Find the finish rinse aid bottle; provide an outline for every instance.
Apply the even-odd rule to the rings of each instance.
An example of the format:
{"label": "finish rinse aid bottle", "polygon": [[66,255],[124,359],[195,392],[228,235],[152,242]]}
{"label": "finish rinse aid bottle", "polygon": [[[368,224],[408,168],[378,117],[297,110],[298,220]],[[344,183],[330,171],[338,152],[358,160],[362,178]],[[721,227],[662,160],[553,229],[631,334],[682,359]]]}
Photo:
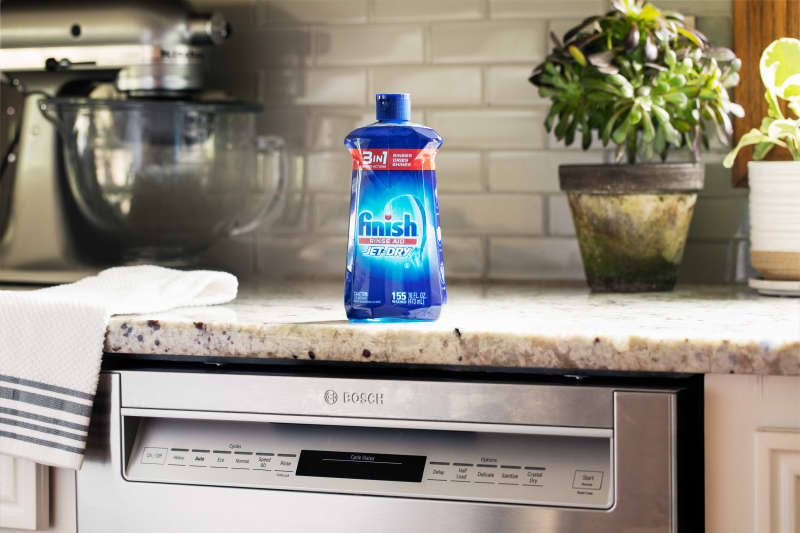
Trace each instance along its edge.
{"label": "finish rinse aid bottle", "polygon": [[410,94],[376,94],[377,122],[355,130],[346,137],[345,143],[353,159],[348,248],[344,299],[348,319],[356,321],[371,321],[436,320],[446,299],[446,294],[434,159],[443,139],[434,129],[410,122]]}

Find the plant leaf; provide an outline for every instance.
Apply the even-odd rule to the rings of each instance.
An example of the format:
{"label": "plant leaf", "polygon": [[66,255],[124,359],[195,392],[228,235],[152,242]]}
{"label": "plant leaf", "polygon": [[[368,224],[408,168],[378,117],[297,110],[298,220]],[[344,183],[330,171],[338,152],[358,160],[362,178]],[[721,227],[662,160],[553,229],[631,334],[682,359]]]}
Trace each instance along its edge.
{"label": "plant leaf", "polygon": [[766,156],[776,145],[772,143],[766,142],[764,143],[757,144],[754,150],[753,155],[753,160],[763,160]]}
{"label": "plant leaf", "polygon": [[704,88],[700,90],[699,95],[700,99],[705,100],[712,100],[710,101],[716,100],[717,96],[717,93],[710,89]]}
{"label": "plant leaf", "polygon": [[583,29],[601,18],[600,16],[592,16],[583,20],[581,23],[567,31],[564,35],[564,43],[568,42],[571,38],[577,35]]}
{"label": "plant leaf", "polygon": [[664,72],[668,71],[668,68],[667,68],[662,65],[656,63],[650,62],[646,62],[644,65],[650,68],[652,68],[659,71]]}
{"label": "plant leaf", "polygon": [[782,141],[774,141],[757,129],[752,129],[741,137],[736,147],[728,153],[723,162],[723,167],[728,168],[732,167],[736,157],[741,149],[747,146],[763,143],[771,143],[780,146],[787,147]]}
{"label": "plant leaf", "polygon": [[603,51],[594,53],[587,56],[587,60],[594,66],[599,67],[603,67],[611,65],[611,63],[615,55],[615,51],[611,50],[606,50],[608,51]]}
{"label": "plant leaf", "polygon": [[710,46],[705,49],[706,56],[714,59],[720,62],[726,62],[731,61],[737,58],[734,52],[728,48],[719,46]]}
{"label": "plant leaf", "polygon": [[655,150],[660,154],[664,154],[666,147],[666,134],[665,129],[663,124],[659,124],[656,130],[656,135],[654,140],[654,144]]}
{"label": "plant leaf", "polygon": [[631,23],[631,25],[624,43],[626,51],[631,51],[637,47],[639,43],[640,39],[640,34],[638,26],[634,23]]}
{"label": "plant leaf", "polygon": [[696,35],[685,28],[681,26],[676,27],[677,32],[684,36],[697,46],[702,47],[703,45],[700,39]]}
{"label": "plant leaf", "polygon": [[576,46],[572,45],[568,47],[569,54],[570,53],[577,63],[584,67],[587,66],[587,61],[585,57],[581,51]]}
{"label": "plant leaf", "polygon": [[742,118],[745,116],[745,112],[744,108],[740,105],[733,102],[728,101],[724,103],[726,112],[738,118]]}
{"label": "plant leaf", "polygon": [[724,80],[723,83],[723,87],[727,89],[734,87],[739,84],[740,80],[739,74],[735,72],[731,72]]}
{"label": "plant leaf", "polygon": [[767,102],[768,106],[768,116],[777,119],[783,119],[784,117],[779,104],[777,98],[773,92],[768,89],[765,93],[765,98]]}
{"label": "plant leaf", "polygon": [[587,151],[591,145],[592,139],[592,132],[590,127],[584,122],[581,127],[582,131],[582,148]]}
{"label": "plant leaf", "polygon": [[619,1],[621,0],[611,0],[611,2],[610,3],[613,9],[624,14],[626,11],[626,7]]}
{"label": "plant leaf", "polygon": [[760,60],[759,67],[762,80],[767,90],[786,100],[800,100],[800,40],[791,38],[781,38],[771,43],[764,51]]}
{"label": "plant leaf", "polygon": [[659,123],[669,123],[670,119],[669,113],[661,107],[656,105],[651,105],[651,109],[656,118]]}
{"label": "plant leaf", "polygon": [[626,121],[622,121],[618,127],[614,131],[612,135],[612,140],[618,145],[622,145],[625,141],[628,134],[629,125]]}
{"label": "plant leaf", "polygon": [[641,121],[643,113],[641,107],[637,105],[633,105],[631,109],[626,118],[627,122],[631,125],[635,125]]}
{"label": "plant leaf", "polygon": [[619,68],[613,65],[608,65],[610,66],[599,67],[597,68],[598,72],[605,74],[616,74],[619,72]]}
{"label": "plant leaf", "polygon": [[682,74],[677,74],[670,78],[669,82],[670,86],[679,88],[685,86],[686,82],[686,77]]}
{"label": "plant leaf", "polygon": [[677,20],[681,22],[683,22],[685,19],[684,15],[676,11],[672,10],[664,10],[666,11],[662,11],[662,15],[667,18]]}
{"label": "plant leaf", "polygon": [[639,17],[643,20],[652,21],[659,17],[661,13],[656,7],[651,4],[645,4],[640,12]]}
{"label": "plant leaf", "polygon": [[583,81],[583,88],[591,90],[602,91],[613,94],[619,96],[626,96],[623,90],[610,84],[598,79],[588,79]]}
{"label": "plant leaf", "polygon": [[627,98],[632,98],[634,94],[634,90],[633,86],[628,79],[623,76],[619,74],[611,74],[604,77],[609,81],[621,89],[621,94]]}
{"label": "plant leaf", "polygon": [[767,129],[767,134],[770,139],[790,138],[791,139],[800,137],[800,121],[791,119],[780,119],[772,122]]}
{"label": "plant leaf", "polygon": [[615,124],[619,118],[627,108],[626,107],[622,107],[615,112],[606,124],[602,132],[601,137],[603,141],[604,145],[608,143],[609,138],[610,138]]}
{"label": "plant leaf", "polygon": [[552,31],[550,31],[549,36],[552,42],[554,43],[555,47],[559,49],[563,48],[563,44],[558,38],[556,34]]}
{"label": "plant leaf", "polygon": [[679,107],[683,107],[687,105],[688,99],[686,95],[682,92],[674,92],[663,95],[664,101],[674,104]]}
{"label": "plant leaf", "polygon": [[674,146],[679,147],[681,142],[681,135],[677,129],[669,122],[665,122],[663,125],[665,132],[667,141],[674,145]]}
{"label": "plant leaf", "polygon": [[649,62],[655,61],[658,56],[658,49],[653,39],[652,35],[648,32],[647,36],[645,41],[644,50],[645,59]]}
{"label": "plant leaf", "polygon": [[673,123],[676,129],[681,132],[687,132],[691,130],[691,126],[690,123],[682,119],[674,119]]}
{"label": "plant leaf", "polygon": [[647,111],[642,114],[642,121],[643,127],[642,134],[642,138],[645,142],[649,143],[653,141],[655,137],[655,131],[651,116]]}

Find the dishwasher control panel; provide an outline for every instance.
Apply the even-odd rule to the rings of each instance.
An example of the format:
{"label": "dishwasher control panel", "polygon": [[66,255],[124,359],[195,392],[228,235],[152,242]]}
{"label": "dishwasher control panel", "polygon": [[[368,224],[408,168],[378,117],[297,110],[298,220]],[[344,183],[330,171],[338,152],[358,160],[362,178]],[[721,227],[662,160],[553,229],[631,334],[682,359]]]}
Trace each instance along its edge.
{"label": "dishwasher control panel", "polygon": [[613,437],[525,434],[366,427],[154,418],[138,418],[127,422],[128,457],[123,475],[130,481],[354,494],[600,509],[610,509],[614,503]]}

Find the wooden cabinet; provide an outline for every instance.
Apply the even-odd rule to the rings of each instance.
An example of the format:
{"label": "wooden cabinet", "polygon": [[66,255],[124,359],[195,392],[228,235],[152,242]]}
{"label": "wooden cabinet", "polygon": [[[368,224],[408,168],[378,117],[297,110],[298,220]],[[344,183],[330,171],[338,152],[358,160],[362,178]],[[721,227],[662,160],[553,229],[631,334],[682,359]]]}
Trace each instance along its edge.
{"label": "wooden cabinet", "polygon": [[52,468],[21,459],[0,455],[0,533],[22,533],[32,531],[47,531],[51,533],[75,533],[77,529],[75,472],[71,470]]}
{"label": "wooden cabinet", "polygon": [[800,377],[779,376],[707,375],[705,379],[705,411],[706,515],[707,533],[800,533]]}

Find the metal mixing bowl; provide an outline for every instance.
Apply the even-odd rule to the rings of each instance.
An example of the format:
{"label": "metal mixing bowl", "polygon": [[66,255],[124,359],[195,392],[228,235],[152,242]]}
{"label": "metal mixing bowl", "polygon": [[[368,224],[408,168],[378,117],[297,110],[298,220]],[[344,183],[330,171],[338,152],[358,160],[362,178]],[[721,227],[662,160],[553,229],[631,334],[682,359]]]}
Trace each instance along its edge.
{"label": "metal mixing bowl", "polygon": [[[276,206],[278,188],[260,167],[256,130],[256,118],[261,106],[232,102],[216,103],[169,100],[105,100],[81,98],[51,98],[40,101],[42,111],[57,126],[62,140],[64,165],[70,190],[82,214],[93,229],[119,242],[127,259],[171,260],[197,253],[221,237],[250,230],[264,214]],[[276,143],[267,143],[266,150],[272,156],[280,151]]]}

